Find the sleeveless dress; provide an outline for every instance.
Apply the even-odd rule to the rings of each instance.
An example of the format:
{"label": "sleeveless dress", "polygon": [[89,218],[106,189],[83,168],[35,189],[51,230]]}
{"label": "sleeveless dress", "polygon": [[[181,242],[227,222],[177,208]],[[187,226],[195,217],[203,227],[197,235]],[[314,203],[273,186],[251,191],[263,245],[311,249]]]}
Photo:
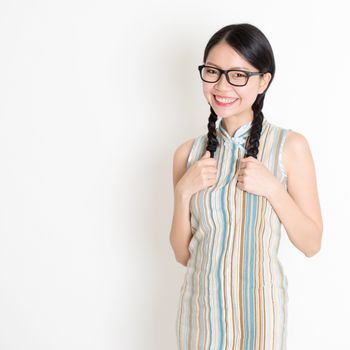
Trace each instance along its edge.
{"label": "sleeveless dress", "polygon": [[[238,128],[233,137],[229,135],[220,119],[216,125],[218,144],[214,157],[217,161],[217,180],[215,184],[192,195],[190,205],[192,238],[189,244],[190,257],[187,264],[185,277],[181,287],[176,319],[176,333],[178,350],[286,350],[287,324],[288,281],[278,257],[281,227],[281,221],[265,196],[261,196],[239,189],[236,185],[239,167],[239,159],[245,155],[244,145],[250,133],[252,120]],[[285,129],[271,123],[264,116],[257,159],[264,164],[287,189],[287,177],[282,160],[282,151],[286,136],[290,129]],[[205,153],[207,137],[207,132],[195,138],[187,163],[187,169]]]}

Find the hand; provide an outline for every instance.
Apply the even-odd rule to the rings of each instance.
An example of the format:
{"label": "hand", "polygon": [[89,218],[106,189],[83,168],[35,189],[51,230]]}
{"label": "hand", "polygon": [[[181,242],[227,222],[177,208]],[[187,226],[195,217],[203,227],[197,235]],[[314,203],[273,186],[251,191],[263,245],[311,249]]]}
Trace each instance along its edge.
{"label": "hand", "polygon": [[258,195],[267,197],[268,193],[272,192],[280,183],[274,175],[265,165],[255,158],[251,156],[240,159],[240,166],[237,179],[237,187],[242,190]]}
{"label": "hand", "polygon": [[186,171],[176,186],[177,190],[190,196],[195,193],[203,189],[215,184],[217,180],[217,160],[210,157],[210,152],[206,151],[202,158],[197,161],[190,167]]}

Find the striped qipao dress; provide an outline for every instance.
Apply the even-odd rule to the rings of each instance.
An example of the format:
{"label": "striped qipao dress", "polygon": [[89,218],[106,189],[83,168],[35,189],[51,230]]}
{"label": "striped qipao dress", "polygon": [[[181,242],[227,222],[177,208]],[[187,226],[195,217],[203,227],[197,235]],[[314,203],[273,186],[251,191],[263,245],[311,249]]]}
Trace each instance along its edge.
{"label": "striped qipao dress", "polygon": [[[267,198],[239,189],[236,185],[239,167],[239,159],[245,155],[245,143],[250,133],[252,121],[240,126],[231,138],[220,119],[216,125],[218,144],[214,157],[217,161],[217,180],[215,184],[192,195],[190,200],[191,226],[192,235],[189,245],[190,257],[187,264],[185,276],[180,292],[176,320],[176,330],[177,346],[179,350],[286,350],[287,324],[288,281],[278,257],[278,252],[282,223]],[[264,164],[283,185],[287,190],[287,177],[283,164],[282,151],[286,136],[289,130],[272,124],[264,117],[263,122],[257,159]],[[195,138],[187,162],[187,168],[202,157],[206,150],[207,132]]]}

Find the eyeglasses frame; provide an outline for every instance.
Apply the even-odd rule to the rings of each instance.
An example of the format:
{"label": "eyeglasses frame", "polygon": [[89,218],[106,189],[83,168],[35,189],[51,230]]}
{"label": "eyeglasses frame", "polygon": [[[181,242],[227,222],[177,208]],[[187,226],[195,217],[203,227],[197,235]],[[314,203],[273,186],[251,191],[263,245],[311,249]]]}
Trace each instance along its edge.
{"label": "eyeglasses frame", "polygon": [[[260,72],[254,72],[243,70],[238,69],[234,69],[224,70],[217,67],[212,66],[203,64],[204,65],[199,65],[198,68],[200,75],[201,80],[202,80],[209,83],[215,83],[219,81],[223,73],[224,74],[225,74],[226,79],[229,84],[234,86],[238,86],[241,87],[247,85],[248,82],[250,77],[256,75],[263,75],[266,73]],[[229,81],[228,74],[231,71],[237,71],[241,72],[246,73],[248,77],[247,78],[246,82],[244,85],[240,85],[234,84]],[[210,81],[210,82],[203,79],[202,76],[202,72],[201,72],[204,67],[214,68],[220,72],[220,74],[218,78],[215,82]]]}

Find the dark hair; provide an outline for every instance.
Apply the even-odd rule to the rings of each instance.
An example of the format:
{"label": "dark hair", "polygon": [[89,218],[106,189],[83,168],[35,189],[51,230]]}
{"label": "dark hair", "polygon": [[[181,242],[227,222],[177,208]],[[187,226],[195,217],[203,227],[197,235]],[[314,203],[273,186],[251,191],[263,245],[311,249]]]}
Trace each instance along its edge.
{"label": "dark hair", "polygon": [[[249,62],[253,66],[261,72],[265,73],[267,72],[271,73],[271,79],[267,87],[264,92],[258,95],[252,107],[254,114],[252,125],[246,147],[247,151],[245,157],[254,156],[252,157],[257,158],[260,136],[262,128],[262,124],[264,116],[262,112],[265,94],[273,79],[275,72],[275,62],[272,48],[266,36],[256,27],[247,23],[239,23],[225,26],[214,34],[210,39],[207,44],[204,52],[203,63],[205,63],[208,55],[212,47],[221,42],[225,42],[229,45]],[[215,124],[217,120],[217,116],[211,105],[210,108],[210,114],[208,124],[208,140],[206,150],[209,150],[213,159],[218,143],[216,136],[216,131]]]}

